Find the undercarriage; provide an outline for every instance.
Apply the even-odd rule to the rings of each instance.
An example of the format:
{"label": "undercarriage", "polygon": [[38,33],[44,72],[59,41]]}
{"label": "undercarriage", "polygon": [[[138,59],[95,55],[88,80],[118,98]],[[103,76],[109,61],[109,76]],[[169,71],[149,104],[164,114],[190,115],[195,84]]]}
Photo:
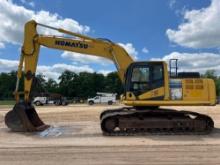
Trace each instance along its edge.
{"label": "undercarriage", "polygon": [[180,111],[168,109],[153,109],[137,110],[134,108],[128,108],[127,107],[123,108],[110,110],[107,110],[101,113],[100,119],[101,121],[101,128],[104,135],[111,136],[123,136],[152,134],[165,135],[189,135],[209,134],[214,127],[214,123],[212,119],[207,115],[201,114],[194,112],[184,111]]}

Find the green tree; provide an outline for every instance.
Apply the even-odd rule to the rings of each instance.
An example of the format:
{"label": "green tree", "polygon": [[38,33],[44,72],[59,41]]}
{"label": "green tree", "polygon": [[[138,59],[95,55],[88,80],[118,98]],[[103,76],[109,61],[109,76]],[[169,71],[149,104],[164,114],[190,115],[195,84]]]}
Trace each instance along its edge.
{"label": "green tree", "polygon": [[16,81],[16,72],[13,71],[9,73],[0,73],[0,99],[12,99],[13,97],[13,93],[15,89]]}
{"label": "green tree", "polygon": [[59,92],[58,89],[59,87],[57,82],[51,78],[49,78],[45,84],[45,86],[48,92],[51,93],[58,93]]}
{"label": "green tree", "polygon": [[220,96],[220,77],[219,77],[215,80],[216,90],[216,95],[219,96]]}
{"label": "green tree", "polygon": [[117,73],[118,72],[113,72],[109,73],[106,77],[105,84],[105,90],[106,92],[117,93],[119,95],[123,93],[124,89],[121,81]]}
{"label": "green tree", "polygon": [[[34,78],[31,93],[31,97],[42,94],[49,93],[58,93],[64,96],[72,98],[74,97],[78,97],[86,99],[86,98],[95,96],[97,92],[105,92],[116,93],[120,94],[124,91],[120,80],[118,76],[117,72],[109,73],[106,77],[102,74],[98,73],[89,73],[87,72],[75,73],[67,70],[62,73],[58,79],[59,80],[58,84],[55,80],[51,79],[46,80],[44,75],[39,74]],[[15,88],[16,82],[16,72],[12,72],[8,73],[0,73],[0,99],[13,99],[13,92]],[[24,83],[23,79],[24,75],[22,75],[19,91],[23,91],[23,87]]]}
{"label": "green tree", "polygon": [[78,75],[75,73],[67,70],[63,72],[59,78],[58,78],[60,82],[58,83],[59,87],[58,92],[64,96],[69,97],[74,97],[76,94],[76,88],[78,88],[74,85],[76,85],[76,82]]}
{"label": "green tree", "polygon": [[215,70],[207,70],[203,76],[203,77],[208,78],[212,78],[210,79],[216,80],[217,78]]}
{"label": "green tree", "polygon": [[92,83],[91,86],[92,84],[92,89],[94,93],[92,93],[92,96],[98,92],[101,92],[105,90],[105,76],[103,74],[97,73],[93,73],[92,77],[93,77]]}
{"label": "green tree", "polygon": [[77,90],[77,95],[75,96],[80,97],[86,99],[88,97],[94,96],[96,93],[95,89],[94,85],[95,86],[94,82],[93,75],[92,73],[84,72],[80,72],[76,80],[76,85],[77,87],[76,92]]}

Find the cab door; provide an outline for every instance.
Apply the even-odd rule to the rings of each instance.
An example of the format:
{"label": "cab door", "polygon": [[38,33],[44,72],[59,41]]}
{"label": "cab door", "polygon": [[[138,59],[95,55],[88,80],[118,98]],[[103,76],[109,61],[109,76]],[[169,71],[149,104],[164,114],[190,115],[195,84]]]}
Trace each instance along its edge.
{"label": "cab door", "polygon": [[163,100],[164,98],[165,92],[164,81],[165,83],[164,76],[164,67],[163,62],[135,62],[129,66],[126,76],[126,92],[128,92],[135,96],[136,100]]}

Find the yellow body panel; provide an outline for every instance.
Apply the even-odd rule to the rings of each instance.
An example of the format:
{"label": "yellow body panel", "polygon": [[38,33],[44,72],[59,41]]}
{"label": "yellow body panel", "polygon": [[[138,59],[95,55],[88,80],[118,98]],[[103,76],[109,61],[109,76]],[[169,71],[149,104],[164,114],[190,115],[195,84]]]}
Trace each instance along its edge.
{"label": "yellow body panel", "polygon": [[189,105],[193,106],[210,105],[215,105],[215,103],[213,104],[209,101],[178,101],[180,100],[176,101],[171,101],[173,100],[168,101],[162,100],[163,101],[159,100],[160,101],[154,100],[138,100],[134,101],[125,100],[121,101],[126,105],[131,106],[191,106]]}
{"label": "yellow body panel", "polygon": [[198,100],[203,101],[205,101],[209,99],[209,92],[207,92],[208,90],[208,83],[207,79],[184,79],[182,80],[183,92],[183,100],[194,101]]}
{"label": "yellow body panel", "polygon": [[208,81],[208,86],[209,96],[209,100],[211,105],[215,105],[217,102],[216,93],[216,89],[214,80],[210,79],[206,80]]}
{"label": "yellow body panel", "polygon": [[145,93],[138,96],[138,99],[142,100],[147,99],[155,98],[158,97],[166,95],[165,94],[165,88],[164,87],[160,87],[160,88],[155,89]]}
{"label": "yellow body panel", "polygon": [[215,85],[213,80],[204,78],[205,79],[199,78],[189,78],[185,79],[175,79],[180,81],[182,85],[181,92],[182,97],[179,99],[173,99],[171,96],[171,89],[169,88],[170,97],[169,97],[167,101],[165,98],[161,100],[154,100],[154,98],[159,96],[163,96],[165,87],[158,88],[142,94],[138,96],[138,99],[134,100],[135,96],[133,96],[133,99],[122,100],[125,105],[134,106],[160,106],[165,105],[174,106],[195,105],[214,105],[216,104],[216,100]]}
{"label": "yellow body panel", "polygon": [[200,78],[196,78],[192,79],[182,79],[183,93],[183,100],[186,101],[202,101],[206,102],[208,101],[210,105],[212,105],[216,103],[216,98],[215,85],[213,80],[212,79]]}

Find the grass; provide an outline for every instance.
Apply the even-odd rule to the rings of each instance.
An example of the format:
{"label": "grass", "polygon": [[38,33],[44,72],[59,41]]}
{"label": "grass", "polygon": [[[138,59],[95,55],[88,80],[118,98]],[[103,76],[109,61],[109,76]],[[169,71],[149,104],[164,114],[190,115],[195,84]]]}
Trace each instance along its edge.
{"label": "grass", "polygon": [[15,101],[13,100],[0,100],[0,105],[14,105],[15,103]]}

